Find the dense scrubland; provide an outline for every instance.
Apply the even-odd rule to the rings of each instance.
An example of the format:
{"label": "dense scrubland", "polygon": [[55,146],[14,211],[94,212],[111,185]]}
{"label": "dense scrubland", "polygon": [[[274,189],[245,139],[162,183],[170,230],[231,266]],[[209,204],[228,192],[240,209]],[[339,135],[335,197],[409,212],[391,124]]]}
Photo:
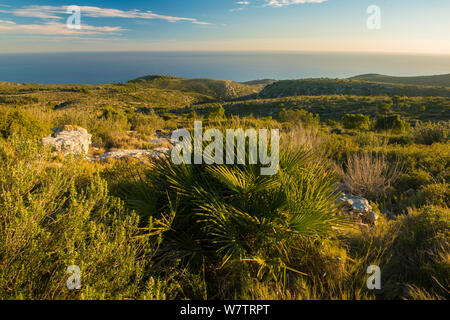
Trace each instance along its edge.
{"label": "dense scrubland", "polygon": [[[450,142],[450,86],[439,80],[440,87],[404,84],[392,84],[354,80],[315,79],[273,82],[268,80],[245,83],[203,79],[192,80],[163,76],[150,76],[123,83],[100,85],[51,85],[0,83],[0,299],[448,299],[450,288],[450,224],[449,215]],[[148,149],[157,132],[192,127],[195,120],[202,120],[205,126],[219,128],[279,128],[282,134],[280,170],[276,176],[260,177],[258,165],[176,165],[165,159],[146,162],[135,160],[96,162],[82,156],[61,156],[39,142],[53,127],[63,125],[82,126],[94,136],[90,157],[115,149]],[[342,191],[365,197],[379,214],[377,224],[367,224],[346,214],[336,200]],[[68,265],[79,265],[82,271],[82,290],[69,291],[66,287]],[[371,265],[379,265],[382,271],[382,290],[368,290],[366,269]]]}

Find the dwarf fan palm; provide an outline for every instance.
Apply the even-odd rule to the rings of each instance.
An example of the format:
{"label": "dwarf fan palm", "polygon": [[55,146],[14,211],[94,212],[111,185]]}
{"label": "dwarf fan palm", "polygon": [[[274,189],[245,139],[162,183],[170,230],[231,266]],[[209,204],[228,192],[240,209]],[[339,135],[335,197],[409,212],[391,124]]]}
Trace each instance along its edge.
{"label": "dwarf fan palm", "polygon": [[280,156],[280,169],[278,174],[273,176],[260,176],[260,165],[195,165],[187,164],[175,165],[169,160],[162,160],[148,171],[148,186],[158,195],[155,207],[161,208],[154,218],[158,218],[166,212],[174,210],[175,214],[170,229],[165,234],[165,245],[171,248],[173,252],[183,252],[184,257],[189,256],[192,263],[196,258],[207,258],[218,262],[223,267],[228,265],[249,268],[256,263],[258,267],[258,275],[279,278],[281,271],[296,271],[292,266],[295,260],[293,253],[297,243],[305,239],[325,237],[333,233],[333,228],[343,222],[337,213],[336,202],[337,194],[335,190],[336,176],[321,164],[314,164],[311,151],[301,148],[295,150],[287,147]]}

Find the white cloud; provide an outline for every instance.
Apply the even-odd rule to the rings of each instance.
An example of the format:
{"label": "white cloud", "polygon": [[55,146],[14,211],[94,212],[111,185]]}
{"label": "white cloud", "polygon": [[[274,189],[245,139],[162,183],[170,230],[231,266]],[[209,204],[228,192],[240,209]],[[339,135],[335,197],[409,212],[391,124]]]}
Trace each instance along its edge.
{"label": "white cloud", "polygon": [[277,7],[282,7],[296,4],[315,3],[322,3],[328,1],[326,0],[266,0],[266,6]]}
{"label": "white cloud", "polygon": [[241,7],[234,8],[229,10],[231,12],[240,11],[245,10],[243,9],[251,3],[248,1],[238,1],[235,3]]}
{"label": "white cloud", "polygon": [[14,25],[15,23],[14,21],[6,20],[0,20],[0,25]]}
{"label": "white cloud", "polygon": [[12,21],[8,21],[0,20],[0,32],[7,33],[21,34],[54,35],[82,35],[105,34],[116,34],[121,31],[125,31],[121,27],[95,26],[86,25],[82,25],[82,28],[80,30],[72,29],[68,29],[66,23],[54,22],[49,22],[42,24],[16,24]]}
{"label": "white cloud", "polygon": [[[15,16],[35,18],[43,19],[48,21],[43,23],[25,24],[17,24],[13,21],[9,20],[0,20],[0,33],[43,35],[53,35],[72,36],[95,35],[99,34],[108,35],[113,35],[125,30],[120,27],[100,26],[93,26],[86,24],[82,19],[81,29],[69,29],[66,24],[61,21],[67,18],[67,10],[68,6],[50,6],[30,5],[19,9],[5,10],[0,10],[0,12],[11,14]],[[139,19],[158,19],[170,22],[180,22],[182,21],[202,25],[206,25],[210,23],[197,20],[198,19],[170,16],[157,14],[150,11],[131,10],[125,11],[117,9],[88,6],[80,6],[81,13],[82,17],[101,18],[116,18]]]}
{"label": "white cloud", "polygon": [[[82,17],[105,18],[119,18],[142,19],[156,19],[165,20],[171,22],[181,22],[181,21],[205,25],[210,23],[207,22],[203,22],[193,18],[178,17],[165,15],[156,14],[151,11],[143,11],[135,9],[126,11],[112,8],[104,8],[89,6],[79,6],[81,11]],[[47,19],[63,19],[63,17],[57,15],[66,14],[67,6],[50,6],[32,5],[27,6],[7,12],[17,16]]]}
{"label": "white cloud", "polygon": [[30,6],[24,7],[20,9],[15,9],[9,12],[16,16],[27,17],[39,18],[46,19],[61,19],[63,18],[55,15],[57,13],[64,13],[55,9],[58,7],[48,6],[40,6],[32,5],[34,6]]}

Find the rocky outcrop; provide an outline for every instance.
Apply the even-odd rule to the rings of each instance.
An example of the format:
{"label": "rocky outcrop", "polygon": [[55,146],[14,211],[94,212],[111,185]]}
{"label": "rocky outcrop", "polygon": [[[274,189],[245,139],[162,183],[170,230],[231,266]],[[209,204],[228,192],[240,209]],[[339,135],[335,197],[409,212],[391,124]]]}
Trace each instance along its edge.
{"label": "rocky outcrop", "polygon": [[152,150],[127,150],[123,149],[119,150],[111,151],[102,155],[97,158],[99,160],[111,160],[109,159],[117,160],[121,160],[129,158],[140,159],[148,158],[149,159],[158,159],[167,157],[169,155],[170,149],[166,148],[157,148]]}
{"label": "rocky outcrop", "polygon": [[52,129],[53,134],[41,140],[43,144],[52,146],[54,152],[59,152],[65,155],[70,154],[76,154],[87,155],[92,141],[91,142],[92,135],[90,135],[86,129],[80,127],[67,125],[65,126],[57,127]]}
{"label": "rocky outcrop", "polygon": [[374,211],[368,200],[362,197],[344,194],[338,199],[338,203],[342,204],[345,211],[350,215],[354,217],[362,220],[362,222],[369,224],[375,224],[379,218],[378,214]]}

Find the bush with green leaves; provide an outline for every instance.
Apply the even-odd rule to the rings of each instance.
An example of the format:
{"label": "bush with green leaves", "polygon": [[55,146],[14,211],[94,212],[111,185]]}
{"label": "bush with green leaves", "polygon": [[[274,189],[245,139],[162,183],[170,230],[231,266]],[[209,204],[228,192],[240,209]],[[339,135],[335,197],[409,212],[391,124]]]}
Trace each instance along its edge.
{"label": "bush with green leaves", "polygon": [[422,186],[419,191],[419,195],[423,203],[427,205],[444,205],[450,207],[450,183],[436,183]]}
{"label": "bush with green leaves", "polygon": [[336,121],[330,119],[326,121],[326,125],[332,127],[338,127],[339,125],[340,124]]}
{"label": "bush with green leaves", "polygon": [[432,145],[418,145],[414,144],[405,146],[397,145],[390,145],[375,149],[378,151],[387,152],[389,161],[391,162],[396,161],[401,161],[405,173],[412,172],[415,170],[423,170],[429,173],[433,177],[433,181],[440,182],[445,180],[449,181],[450,177],[450,144],[435,143]]}
{"label": "bush with green leaves", "polygon": [[411,131],[411,135],[415,143],[420,144],[431,145],[436,142],[441,143],[447,143],[449,140],[450,122],[446,122],[432,123],[431,122],[427,123],[418,123]]}
{"label": "bush with green leaves", "polygon": [[0,108],[0,137],[7,138],[13,136],[19,135],[26,138],[42,138],[50,133],[50,125],[42,122],[37,119],[27,112],[15,109],[5,108]]}
{"label": "bush with green leaves", "polygon": [[449,299],[450,275],[450,261],[449,257],[450,247],[450,232],[449,209],[431,206],[418,210],[410,210],[408,215],[401,216],[397,222],[392,222],[384,234],[386,238],[386,249],[382,255],[380,267],[383,271],[384,287],[383,298],[388,299],[404,298],[409,299]]}
{"label": "bush with green leaves", "polygon": [[287,109],[284,108],[279,112],[278,116],[281,122],[288,122],[294,124],[300,124],[306,127],[315,126],[319,125],[320,119],[319,115],[315,115],[307,111],[302,109],[296,110]]}
{"label": "bush with green leaves", "polygon": [[402,119],[400,115],[396,114],[394,115],[388,115],[382,116],[378,118],[375,125],[375,129],[379,131],[388,130],[392,131],[394,133],[402,133],[409,129],[410,126],[409,123]]}
{"label": "bush with green leaves", "polygon": [[342,121],[344,128],[349,129],[365,131],[369,130],[371,126],[371,122],[370,117],[362,114],[347,114],[342,117]]}
{"label": "bush with green leaves", "polygon": [[103,108],[102,113],[99,118],[102,119],[120,121],[126,119],[126,115],[121,111],[109,106],[107,106]]}
{"label": "bush with green leaves", "polygon": [[164,128],[164,120],[157,115],[153,112],[149,113],[151,114],[146,115],[137,113],[132,115],[133,116],[128,117],[128,120],[131,125],[130,129],[138,132],[144,134],[153,135],[158,129],[160,130]]}
{"label": "bush with green leaves", "polygon": [[[0,226],[0,299],[125,299],[154,296],[151,287],[145,288],[150,276],[145,271],[150,262],[151,253],[153,248],[138,229],[139,219],[136,215],[126,210],[120,200],[109,195],[107,184],[86,164],[78,158],[69,158],[58,164],[52,161],[50,149],[41,147],[36,143],[17,138],[6,142],[0,140]],[[80,266],[81,272],[81,280],[82,290],[68,290],[66,283],[68,279],[67,268],[72,265]]]}
{"label": "bush with green leaves", "polygon": [[[382,288],[374,294],[377,299],[392,300],[398,299],[423,300],[434,300],[439,299],[444,300],[449,298],[450,262],[449,258],[450,246],[450,231],[449,208],[429,206],[419,209],[409,209],[407,214],[398,216],[395,220],[388,221],[381,217],[379,223],[372,229],[354,235],[344,240],[349,246],[348,254],[352,261],[358,261],[357,268],[364,273],[369,265],[377,265],[381,268]],[[356,281],[366,282],[368,276],[352,275]]]}
{"label": "bush with green leaves", "polygon": [[221,104],[215,104],[209,108],[206,115],[208,119],[214,119],[219,118],[219,119],[224,117],[225,115],[225,110]]}
{"label": "bush with green leaves", "polygon": [[433,176],[428,172],[422,169],[414,169],[410,171],[401,175],[395,187],[403,191],[406,191],[410,189],[418,190],[420,187],[424,186],[433,182]]}

